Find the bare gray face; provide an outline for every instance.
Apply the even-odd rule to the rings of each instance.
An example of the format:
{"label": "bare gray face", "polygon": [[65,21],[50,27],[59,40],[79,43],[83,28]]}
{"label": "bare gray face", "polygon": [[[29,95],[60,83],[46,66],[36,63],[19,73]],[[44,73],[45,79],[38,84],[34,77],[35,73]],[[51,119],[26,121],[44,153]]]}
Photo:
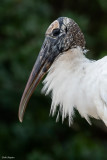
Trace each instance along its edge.
{"label": "bare gray face", "polygon": [[32,71],[26,86],[20,103],[19,110],[19,120],[22,121],[25,109],[30,98],[34,90],[42,78],[48,70],[54,61],[58,56],[60,54],[64,54],[62,53],[72,48],[79,46],[83,49],[85,48],[85,43],[84,36],[79,27],[72,19],[65,17],[60,17],[51,24],[47,30],[46,33],[45,39],[40,51],[40,52],[32,70]]}
{"label": "bare gray face", "polygon": [[53,46],[55,42],[55,44],[61,52],[63,52],[71,48],[73,48],[77,46],[80,46],[81,48],[85,48],[85,41],[84,36],[79,27],[77,23],[75,23],[72,19],[65,17],[61,17],[59,18],[52,23],[49,27],[46,32],[46,36],[48,36],[52,38],[53,38]]}

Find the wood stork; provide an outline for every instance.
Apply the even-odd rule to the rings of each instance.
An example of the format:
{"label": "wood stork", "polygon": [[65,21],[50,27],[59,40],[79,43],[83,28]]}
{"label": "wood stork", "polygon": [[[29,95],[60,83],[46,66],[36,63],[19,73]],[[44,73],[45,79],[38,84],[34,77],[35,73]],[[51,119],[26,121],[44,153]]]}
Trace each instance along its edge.
{"label": "wood stork", "polygon": [[90,60],[86,58],[84,53],[86,52],[84,35],[78,25],[75,21],[69,18],[65,17],[60,17],[51,24],[47,30],[45,35],[45,39],[39,54],[28,81],[21,100],[19,108],[19,120],[22,122],[25,109],[30,98],[34,90],[47,71],[48,72],[47,76],[44,81],[44,86],[42,90],[46,92],[46,96],[51,91],[52,101],[51,109],[50,111],[53,116],[59,106],[58,116],[62,113],[62,120],[68,116],[69,124],[70,125],[72,121],[72,117],[74,113],[74,107],[78,110],[81,116],[83,117],[90,123],[89,117],[93,117],[97,119],[101,119],[107,126],[107,56],[97,61]]}

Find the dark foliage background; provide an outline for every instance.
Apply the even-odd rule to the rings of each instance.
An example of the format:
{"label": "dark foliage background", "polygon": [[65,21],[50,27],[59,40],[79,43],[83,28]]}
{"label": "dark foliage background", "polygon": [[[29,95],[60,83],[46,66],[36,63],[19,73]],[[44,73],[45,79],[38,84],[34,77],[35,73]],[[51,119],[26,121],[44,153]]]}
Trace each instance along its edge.
{"label": "dark foliage background", "polygon": [[87,43],[87,47],[90,51],[87,56],[90,58],[97,59],[107,55],[107,0],[92,0],[94,1],[86,0],[46,0],[1,0],[0,3],[0,158],[3,159],[3,156],[9,156],[19,160],[87,160],[107,160],[107,129],[101,121],[96,120],[92,120],[92,127],[83,119],[77,113],[74,119],[74,123],[70,128],[68,125],[68,120],[65,120],[63,125],[61,119],[57,124],[55,121],[55,117],[48,117],[51,103],[51,99],[41,94],[42,82],[37,88],[30,101],[22,125],[19,121],[17,116],[18,110],[18,106],[26,83],[29,75],[41,46],[44,38],[44,34],[49,24],[60,16],[64,16],[73,18],[78,23],[85,35]]}

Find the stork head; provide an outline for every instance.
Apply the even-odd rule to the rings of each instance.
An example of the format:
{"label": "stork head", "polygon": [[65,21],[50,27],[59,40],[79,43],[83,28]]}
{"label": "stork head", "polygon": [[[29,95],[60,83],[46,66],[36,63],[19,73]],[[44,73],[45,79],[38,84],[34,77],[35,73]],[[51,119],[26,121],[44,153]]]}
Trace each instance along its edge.
{"label": "stork head", "polygon": [[79,27],[72,19],[65,17],[60,17],[51,24],[48,28],[45,35],[45,39],[41,48],[40,52],[36,61],[33,68],[26,86],[20,103],[19,110],[19,120],[22,122],[25,109],[30,98],[33,92],[38,84],[42,78],[46,73],[52,64],[55,60],[57,58],[64,52],[75,47],[80,46],[82,50],[83,49],[85,48],[85,43],[84,36]]}

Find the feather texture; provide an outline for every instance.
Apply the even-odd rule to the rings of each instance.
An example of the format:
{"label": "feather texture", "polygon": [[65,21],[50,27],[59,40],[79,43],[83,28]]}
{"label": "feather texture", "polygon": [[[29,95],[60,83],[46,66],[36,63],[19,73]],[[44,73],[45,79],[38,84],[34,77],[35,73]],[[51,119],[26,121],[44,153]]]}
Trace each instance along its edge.
{"label": "feather texture", "polygon": [[76,108],[79,112],[82,117],[84,117],[90,124],[89,116],[94,118],[103,120],[106,125],[107,125],[107,57],[105,57],[97,61],[92,61],[86,58],[83,53],[82,49],[80,47],[76,47],[78,48],[71,49],[66,52],[65,52],[56,59],[49,70],[47,76],[44,81],[44,85],[43,89],[46,93],[46,95],[50,93],[51,92],[52,97],[51,114],[54,115],[56,111],[58,106],[59,106],[59,110],[57,118],[58,118],[60,112],[62,115],[62,122],[68,115],[69,119],[69,125],[71,124],[73,115],[74,113],[74,108]]}

